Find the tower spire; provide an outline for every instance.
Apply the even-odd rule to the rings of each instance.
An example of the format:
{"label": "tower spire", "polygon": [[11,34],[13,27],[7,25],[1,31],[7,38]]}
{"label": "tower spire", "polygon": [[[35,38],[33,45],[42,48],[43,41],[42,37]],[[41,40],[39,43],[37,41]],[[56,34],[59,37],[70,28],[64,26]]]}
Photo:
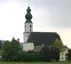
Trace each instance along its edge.
{"label": "tower spire", "polygon": [[26,9],[27,12],[25,16],[26,20],[25,24],[26,23],[32,23],[31,18],[32,20],[32,16],[30,7],[28,5],[27,11]]}

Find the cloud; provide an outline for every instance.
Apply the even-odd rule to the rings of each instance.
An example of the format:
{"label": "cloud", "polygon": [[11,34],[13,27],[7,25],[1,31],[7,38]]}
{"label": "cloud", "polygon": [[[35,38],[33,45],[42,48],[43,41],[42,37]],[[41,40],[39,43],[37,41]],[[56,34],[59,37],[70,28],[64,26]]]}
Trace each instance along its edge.
{"label": "cloud", "polygon": [[[31,0],[30,2],[31,6],[35,7],[37,11],[40,10],[41,11],[42,9],[43,12],[40,17],[40,19],[39,17],[40,21],[43,21],[41,22],[45,23],[45,25],[47,25],[55,27],[71,27],[71,0],[41,0],[43,1],[39,0],[33,0],[35,1]],[[38,14],[37,13],[37,15],[38,15]],[[48,14],[49,14],[49,15],[48,16]]]}

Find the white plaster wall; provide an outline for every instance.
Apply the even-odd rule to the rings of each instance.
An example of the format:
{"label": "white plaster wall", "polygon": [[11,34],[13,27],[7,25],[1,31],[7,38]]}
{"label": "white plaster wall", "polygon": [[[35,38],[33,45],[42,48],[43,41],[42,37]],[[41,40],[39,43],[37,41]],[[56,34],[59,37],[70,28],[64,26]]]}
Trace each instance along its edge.
{"label": "white plaster wall", "polygon": [[35,49],[34,48],[34,44],[32,43],[24,43],[23,46],[23,51],[27,51]]}
{"label": "white plaster wall", "polygon": [[30,34],[31,33],[24,33],[24,43],[26,43],[26,41],[27,41]]}
{"label": "white plaster wall", "polygon": [[[33,23],[26,23],[24,24],[25,32],[30,32],[30,28],[32,33],[33,31]],[[31,28],[30,26],[31,24]],[[25,28],[25,26],[26,26],[26,27]]]}
{"label": "white plaster wall", "polygon": [[60,55],[60,61],[65,61],[65,52],[61,52]]}
{"label": "white plaster wall", "polygon": [[[33,32],[33,23],[25,23],[24,26],[25,31],[24,34],[24,40],[23,38],[25,44],[31,32]],[[31,28],[30,26],[31,24]],[[25,26],[26,26],[26,27],[25,28]],[[30,30],[31,30],[31,31],[30,32]]]}
{"label": "white plaster wall", "polygon": [[65,61],[67,57],[66,54],[68,53],[68,49],[66,49],[66,50],[60,53],[60,61]]}

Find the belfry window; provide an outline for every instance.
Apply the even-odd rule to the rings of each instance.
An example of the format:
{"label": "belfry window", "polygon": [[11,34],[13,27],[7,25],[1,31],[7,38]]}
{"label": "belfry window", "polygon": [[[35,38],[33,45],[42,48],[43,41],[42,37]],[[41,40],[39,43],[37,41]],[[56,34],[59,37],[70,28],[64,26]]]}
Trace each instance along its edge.
{"label": "belfry window", "polygon": [[31,33],[31,28],[30,31]]}
{"label": "belfry window", "polygon": [[30,24],[30,29],[32,27]]}
{"label": "belfry window", "polygon": [[26,29],[26,24],[25,27]]}

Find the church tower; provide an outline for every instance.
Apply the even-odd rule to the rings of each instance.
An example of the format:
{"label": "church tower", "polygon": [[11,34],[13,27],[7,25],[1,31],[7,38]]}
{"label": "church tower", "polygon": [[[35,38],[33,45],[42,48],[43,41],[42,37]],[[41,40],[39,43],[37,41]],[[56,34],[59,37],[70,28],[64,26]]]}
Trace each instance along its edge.
{"label": "church tower", "polygon": [[25,16],[26,20],[24,24],[24,30],[25,28],[24,33],[24,42],[25,44],[31,32],[33,32],[33,24],[31,20],[32,18],[31,10],[29,6],[26,11],[27,11],[26,15]]}

